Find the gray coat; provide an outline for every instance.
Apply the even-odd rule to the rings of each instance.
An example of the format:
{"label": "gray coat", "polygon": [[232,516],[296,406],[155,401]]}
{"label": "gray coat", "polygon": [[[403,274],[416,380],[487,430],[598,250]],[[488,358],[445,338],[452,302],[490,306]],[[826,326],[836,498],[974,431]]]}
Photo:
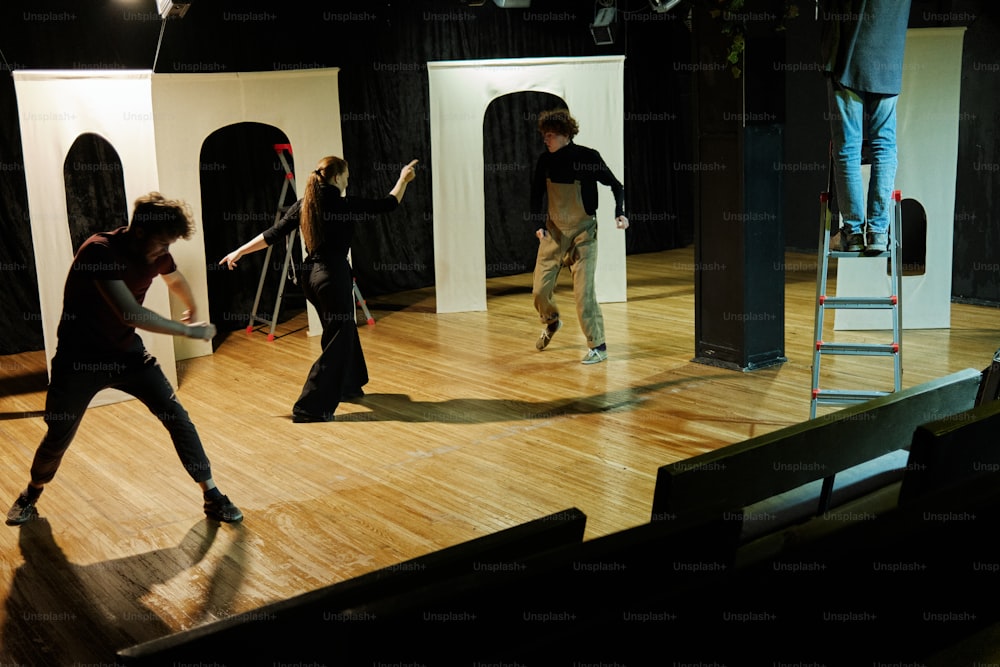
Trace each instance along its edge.
{"label": "gray coat", "polygon": [[894,95],[899,94],[902,86],[902,66],[911,0],[820,0],[822,25],[821,52],[825,71],[837,84],[856,91]]}

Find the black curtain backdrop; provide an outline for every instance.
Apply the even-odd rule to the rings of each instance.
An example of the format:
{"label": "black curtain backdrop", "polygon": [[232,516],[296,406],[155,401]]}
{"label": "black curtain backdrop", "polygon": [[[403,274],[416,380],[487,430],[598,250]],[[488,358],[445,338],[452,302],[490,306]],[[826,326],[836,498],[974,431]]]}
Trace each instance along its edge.
{"label": "black curtain backdrop", "polygon": [[16,102],[13,80],[7,72],[0,72],[0,203],[0,290],[4,296],[0,300],[0,356],[28,350],[38,350],[44,347],[34,252],[32,241]]}
{"label": "black curtain backdrop", "polygon": [[[614,45],[596,46],[589,30],[594,6],[577,0],[534,0],[530,10],[501,9],[490,1],[481,6],[443,0],[345,0],[326,7],[274,2],[193,3],[186,18],[168,21],[157,49],[161,23],[151,0],[127,7],[49,0],[42,16],[69,16],[72,20],[35,20],[36,3],[0,2],[0,226],[0,355],[43,349],[34,259],[12,70],[26,69],[151,69],[159,73],[274,71],[319,67],[340,67],[340,118],[331,111],[330,124],[342,126],[344,157],[351,163],[351,193],[376,197],[389,192],[403,163],[420,158],[417,180],[409,187],[402,208],[359,229],[352,251],[356,277],[366,298],[434,285],[433,220],[427,67],[429,61],[525,57],[625,54],[625,189],[632,227],[624,234],[629,255],[690,245],[693,240],[691,79],[704,64],[693,62],[683,6],[663,15],[650,10],[648,0],[619,0]],[[968,25],[963,66],[955,252],[955,293],[963,300],[1000,303],[997,261],[1000,232],[992,202],[1000,180],[997,117],[996,5],[990,0],[914,0],[915,27]],[[249,125],[223,129],[206,142],[201,158],[203,224],[212,318],[223,331],[246,326],[263,260],[263,252],[246,259],[238,272],[222,272],[215,264],[221,256],[272,222],[282,175],[276,171],[272,144],[281,142],[279,130]],[[496,99],[483,122],[488,276],[524,273],[533,266],[534,239],[524,225],[529,169],[541,148],[530,119],[551,101],[529,92]],[[73,157],[67,161],[68,210],[83,230],[116,226],[132,204],[114,200],[121,174],[112,167],[72,171]],[[794,83],[811,74],[789,69],[787,117],[800,136],[820,136],[828,131],[803,90]],[[788,248],[814,248],[815,186],[789,188],[788,199],[807,202],[785,228]],[[814,23],[809,7],[788,24],[791,66],[813,63]],[[92,138],[80,138],[80,164],[114,165],[113,150]],[[812,165],[812,152],[800,150],[801,141],[786,138],[786,161]],[[280,267],[272,267],[261,303],[269,314]],[[295,313],[294,284],[282,306],[281,319]]]}
{"label": "black curtain backdrop", "polygon": [[1000,62],[996,45],[1000,36],[1000,4],[995,2],[976,10],[977,19],[967,29],[964,40],[962,85],[959,124],[959,148],[954,219],[954,250],[952,295],[956,301],[978,304],[1000,305],[1000,159],[1000,110],[997,103],[1000,97]]}

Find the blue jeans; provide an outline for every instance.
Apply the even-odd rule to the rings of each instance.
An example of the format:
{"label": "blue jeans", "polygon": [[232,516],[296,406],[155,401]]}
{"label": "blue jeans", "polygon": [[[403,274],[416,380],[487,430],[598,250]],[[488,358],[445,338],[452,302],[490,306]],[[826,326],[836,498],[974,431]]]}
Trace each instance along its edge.
{"label": "blue jeans", "polygon": [[[135,396],[157,417],[168,432],[184,468],[194,481],[201,482],[212,478],[210,465],[197,431],[155,358],[140,344],[119,358],[102,361],[83,361],[57,353],[53,359],[44,415],[47,431],[36,451],[31,469],[31,481],[37,484],[47,483],[53,479],[93,397],[104,388],[115,388]],[[121,448],[142,447],[145,443],[117,443]]]}
{"label": "blue jeans", "polygon": [[[829,96],[834,180],[838,205],[846,233],[863,233],[866,220],[868,233],[887,233],[889,229],[894,185],[897,166],[896,123],[896,104],[898,96],[860,92],[845,88],[831,81],[829,85]],[[871,152],[871,166],[866,217],[864,209],[864,192],[861,171],[862,140],[868,138]]]}

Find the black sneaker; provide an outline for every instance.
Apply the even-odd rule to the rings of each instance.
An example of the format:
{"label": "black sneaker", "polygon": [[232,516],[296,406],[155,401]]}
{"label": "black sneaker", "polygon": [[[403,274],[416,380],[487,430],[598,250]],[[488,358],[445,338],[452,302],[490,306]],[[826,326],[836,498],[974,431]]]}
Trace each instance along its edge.
{"label": "black sneaker", "polygon": [[207,517],[220,522],[233,523],[242,521],[244,514],[224,495],[210,501],[206,500],[204,504],[204,510]]}
{"label": "black sneaker", "polygon": [[37,499],[30,499],[22,493],[15,501],[7,513],[6,525],[21,525],[37,517],[38,513],[35,504]]}

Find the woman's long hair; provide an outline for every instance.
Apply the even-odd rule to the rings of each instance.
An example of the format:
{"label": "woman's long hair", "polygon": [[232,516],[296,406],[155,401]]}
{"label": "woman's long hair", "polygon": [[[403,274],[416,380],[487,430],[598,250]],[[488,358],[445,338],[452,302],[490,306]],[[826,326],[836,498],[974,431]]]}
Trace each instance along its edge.
{"label": "woman's long hair", "polygon": [[315,170],[310,173],[307,179],[300,214],[300,228],[307,253],[311,252],[320,246],[323,241],[323,215],[320,202],[320,186],[339,176],[347,170],[348,164],[344,159],[334,156],[327,156],[320,160]]}

